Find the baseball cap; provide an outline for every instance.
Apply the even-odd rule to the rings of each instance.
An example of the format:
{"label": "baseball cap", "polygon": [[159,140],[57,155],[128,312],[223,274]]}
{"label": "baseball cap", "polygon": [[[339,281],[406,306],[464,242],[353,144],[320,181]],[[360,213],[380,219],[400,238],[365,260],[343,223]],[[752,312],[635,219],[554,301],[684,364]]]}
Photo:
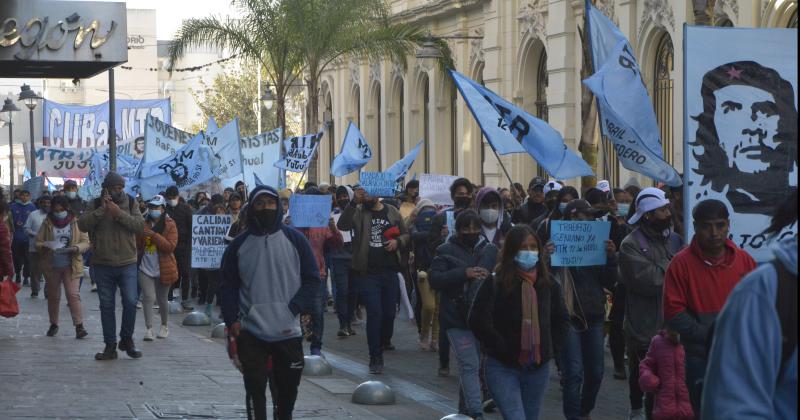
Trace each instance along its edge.
{"label": "baseball cap", "polygon": [[546,194],[550,191],[554,190],[557,191],[561,190],[562,188],[561,184],[560,184],[554,180],[551,180],[544,184],[543,191]]}
{"label": "baseball cap", "polygon": [[537,176],[532,179],[529,183],[528,187],[529,189],[533,189],[537,187],[544,187],[546,183],[546,181],[541,177]]}
{"label": "baseball cap", "polygon": [[633,216],[631,216],[628,222],[632,225],[638,222],[644,214],[656,209],[660,208],[669,204],[670,202],[666,197],[665,193],[660,189],[652,187],[649,187],[642,190],[637,196],[635,201],[636,211]]}
{"label": "baseball cap", "polygon": [[596,188],[604,192],[608,192],[612,190],[611,189],[610,184],[608,180],[601,180],[596,184]]}
{"label": "baseball cap", "polygon": [[582,213],[587,214],[592,216],[596,216],[604,212],[594,208],[589,204],[589,202],[583,199],[574,199],[567,204],[565,209],[563,213],[565,215],[573,215],[578,213]]}
{"label": "baseball cap", "polygon": [[166,201],[163,196],[159,195],[155,195],[148,201],[148,205],[157,206],[162,206],[166,204]]}

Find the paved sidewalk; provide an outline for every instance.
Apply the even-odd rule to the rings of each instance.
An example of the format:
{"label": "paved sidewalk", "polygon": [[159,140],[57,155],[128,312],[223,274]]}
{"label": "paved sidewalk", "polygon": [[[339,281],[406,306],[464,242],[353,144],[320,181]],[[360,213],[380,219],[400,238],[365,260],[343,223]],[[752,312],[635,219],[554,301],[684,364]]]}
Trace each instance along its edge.
{"label": "paved sidewalk", "polygon": [[[45,299],[30,299],[30,289],[26,287],[17,294],[22,314],[12,319],[0,318],[0,419],[104,419],[123,418],[150,419],[154,418],[227,419],[246,418],[244,403],[244,389],[240,375],[229,362],[222,341],[207,338],[211,327],[181,327],[182,315],[173,315],[170,319],[170,335],[168,339],[149,342],[141,342],[144,325],[143,315],[138,311],[135,339],[144,356],[136,361],[121,352],[118,361],[97,362],[93,357],[103,346],[97,295],[84,286],[82,292],[84,308],[84,324],[90,335],[82,340],[76,340],[65,299],[61,299],[60,330],[56,338],[44,335],[49,325]],[[394,406],[360,406],[350,402],[351,392],[360,381],[354,377],[343,377],[336,372],[333,376],[322,378],[303,378],[294,414],[297,419],[439,419],[438,413],[401,396]],[[117,321],[121,319],[119,307]]]}

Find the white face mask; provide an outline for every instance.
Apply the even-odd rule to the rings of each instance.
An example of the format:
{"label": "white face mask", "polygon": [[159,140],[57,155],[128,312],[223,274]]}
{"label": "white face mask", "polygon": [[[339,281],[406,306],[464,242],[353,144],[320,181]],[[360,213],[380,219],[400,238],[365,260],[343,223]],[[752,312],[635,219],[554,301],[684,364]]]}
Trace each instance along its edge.
{"label": "white face mask", "polygon": [[176,207],[178,204],[179,200],[176,198],[177,199],[173,199],[167,200],[168,204],[172,207]]}
{"label": "white face mask", "polygon": [[75,199],[77,196],[77,192],[73,191],[69,191],[65,192],[66,197],[70,199]]}
{"label": "white face mask", "polygon": [[489,209],[481,209],[480,212],[480,217],[483,222],[487,224],[491,224],[496,223],[499,217],[499,210]]}

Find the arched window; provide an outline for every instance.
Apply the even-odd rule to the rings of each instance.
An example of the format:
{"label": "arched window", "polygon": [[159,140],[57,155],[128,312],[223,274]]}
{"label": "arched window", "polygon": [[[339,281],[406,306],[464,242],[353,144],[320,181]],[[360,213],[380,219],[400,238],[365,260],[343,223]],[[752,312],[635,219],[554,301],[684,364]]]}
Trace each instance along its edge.
{"label": "arched window", "polygon": [[[546,91],[549,81],[547,69],[547,55],[545,49],[542,47],[537,70],[536,95],[536,100],[535,104],[537,117],[545,121],[548,121],[548,111]],[[541,177],[546,177],[547,175],[543,168],[537,164],[537,175]]]}
{"label": "arched window", "polygon": [[383,170],[382,163],[382,140],[381,136],[382,128],[382,108],[381,93],[380,86],[377,86],[376,89],[376,99],[375,97],[377,107],[375,116],[377,124],[376,123],[377,128],[376,139],[377,143],[378,170],[381,171]]}
{"label": "arched window", "polygon": [[430,149],[429,145],[432,140],[430,136],[430,101],[429,80],[426,74],[422,79],[423,87],[423,127],[424,145],[425,173],[430,173]]}
{"label": "arched window", "polygon": [[673,128],[673,99],[674,101],[673,88],[674,82],[672,78],[674,50],[672,42],[668,34],[664,33],[661,38],[656,49],[655,67],[653,74],[654,78],[653,87],[653,97],[655,114],[660,130],[660,137],[665,161],[672,164],[674,159]]}
{"label": "arched window", "polygon": [[355,123],[358,128],[361,129],[361,120],[360,87],[356,84],[353,89],[353,102],[355,105]]}
{"label": "arched window", "polygon": [[405,153],[405,145],[404,120],[405,112],[404,89],[404,85],[402,80],[400,80],[398,89],[399,101],[398,115],[399,125],[399,142],[400,152],[398,156],[403,157]]}
{"label": "arched window", "polygon": [[[323,123],[326,127],[325,128],[329,137],[328,141],[329,147],[329,157],[332,163],[336,154],[335,143],[334,121],[332,111],[332,99],[330,91],[325,95],[325,110],[323,113]],[[330,173],[330,183],[333,185],[335,181],[334,175]]]}
{"label": "arched window", "polygon": [[452,154],[452,175],[458,175],[458,160],[460,152],[459,143],[457,133],[457,97],[456,88],[450,84],[450,127]]}

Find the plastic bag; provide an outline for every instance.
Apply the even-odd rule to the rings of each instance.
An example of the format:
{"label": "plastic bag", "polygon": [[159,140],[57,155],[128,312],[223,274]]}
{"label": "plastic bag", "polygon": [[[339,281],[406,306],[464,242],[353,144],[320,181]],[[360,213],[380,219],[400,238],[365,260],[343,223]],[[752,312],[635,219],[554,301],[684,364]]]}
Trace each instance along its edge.
{"label": "plastic bag", "polygon": [[0,281],[0,316],[11,318],[17,316],[19,313],[19,306],[16,298],[16,294],[21,288],[19,284],[11,280],[4,281]]}

